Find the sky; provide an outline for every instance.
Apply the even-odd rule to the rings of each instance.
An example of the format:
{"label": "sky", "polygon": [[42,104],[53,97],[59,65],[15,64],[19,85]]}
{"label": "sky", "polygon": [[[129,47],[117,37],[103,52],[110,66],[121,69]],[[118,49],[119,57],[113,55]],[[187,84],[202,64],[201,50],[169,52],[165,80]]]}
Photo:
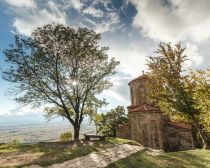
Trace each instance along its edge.
{"label": "sky", "polygon": [[[75,28],[82,27],[86,27],[92,29],[97,32],[102,34],[101,46],[109,46],[108,54],[110,58],[114,57],[121,62],[117,69],[117,74],[111,78],[114,85],[111,89],[105,91],[99,96],[107,99],[109,105],[102,110],[105,111],[118,105],[128,106],[130,103],[130,96],[128,82],[134,78],[142,75],[142,70],[147,71],[146,60],[147,56],[152,55],[157,48],[159,42],[172,42],[172,44],[179,42],[186,48],[185,52],[189,59],[185,66],[187,68],[202,69],[206,69],[210,64],[210,12],[209,8],[210,4],[210,0],[117,0],[0,0],[0,74],[2,77],[2,70],[7,68],[3,52],[9,45],[14,43],[14,35],[19,34],[28,37],[35,28],[51,23],[58,23]],[[38,116],[43,116],[42,110],[20,105],[14,102],[12,98],[6,92],[11,89],[11,84],[0,78],[0,116],[7,117],[16,116],[22,118]]]}

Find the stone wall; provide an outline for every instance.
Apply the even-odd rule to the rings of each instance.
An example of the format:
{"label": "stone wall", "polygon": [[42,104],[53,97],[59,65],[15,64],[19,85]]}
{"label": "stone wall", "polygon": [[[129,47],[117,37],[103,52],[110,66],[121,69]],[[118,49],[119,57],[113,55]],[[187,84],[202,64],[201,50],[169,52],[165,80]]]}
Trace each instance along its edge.
{"label": "stone wall", "polygon": [[189,129],[178,128],[171,125],[166,125],[165,130],[165,137],[164,150],[166,151],[170,151],[187,150],[194,149],[194,144],[192,135],[192,131]]}
{"label": "stone wall", "polygon": [[119,138],[127,139],[131,139],[130,130],[130,125],[128,124],[123,124],[125,125],[121,125],[117,128],[116,133],[116,137]]}
{"label": "stone wall", "polygon": [[163,143],[164,145],[163,138],[163,116],[161,113],[157,112],[136,112],[134,113],[129,113],[129,119],[131,130],[131,136],[132,140],[136,141],[140,143],[144,146],[156,149],[163,149]]}
{"label": "stone wall", "polygon": [[142,103],[146,103],[145,102],[150,104],[151,102],[148,97],[147,95],[147,91],[145,85],[146,87],[147,81],[146,79],[141,79],[143,80],[132,81],[134,82],[130,83],[130,92],[131,102],[132,106],[138,106]]}
{"label": "stone wall", "polygon": [[[138,142],[144,146],[155,149],[161,149],[167,151],[172,151],[185,150],[194,149],[194,146],[191,129],[187,129],[187,127],[182,127],[180,122],[178,125],[172,125],[168,124],[171,123],[169,117],[164,115],[160,110],[153,105],[152,101],[148,98],[147,94],[147,90],[146,86],[148,81],[148,77],[143,74],[143,75],[133,80],[129,83],[130,89],[131,102],[131,106],[128,107],[129,119],[130,126],[125,126],[121,128],[117,131],[117,137],[129,137],[133,140]],[[179,125],[179,128],[175,127]]]}

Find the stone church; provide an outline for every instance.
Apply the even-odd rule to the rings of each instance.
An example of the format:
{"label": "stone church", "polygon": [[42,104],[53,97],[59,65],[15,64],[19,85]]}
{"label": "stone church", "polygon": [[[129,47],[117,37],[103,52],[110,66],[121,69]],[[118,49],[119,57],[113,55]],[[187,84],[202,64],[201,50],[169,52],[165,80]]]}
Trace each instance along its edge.
{"label": "stone church", "polygon": [[178,122],[171,121],[170,118],[160,111],[160,109],[154,106],[152,102],[148,99],[147,95],[146,86],[148,79],[147,75],[143,74],[129,83],[130,88],[131,104],[128,108],[129,123],[125,125],[120,126],[117,130],[117,137],[131,139],[138,142],[144,146],[155,149],[160,149],[166,151],[172,151],[183,150],[194,149],[194,145],[193,141],[191,125],[186,124]]}

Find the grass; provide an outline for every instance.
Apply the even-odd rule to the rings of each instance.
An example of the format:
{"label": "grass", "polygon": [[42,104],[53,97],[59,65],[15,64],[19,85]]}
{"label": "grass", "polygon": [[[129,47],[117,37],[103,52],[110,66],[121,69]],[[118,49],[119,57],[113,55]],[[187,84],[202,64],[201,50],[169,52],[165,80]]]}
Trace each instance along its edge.
{"label": "grass", "polygon": [[106,138],[106,142],[114,144],[127,144],[140,146],[142,145],[137,142],[131,140],[118,138],[108,137]]}
{"label": "grass", "polygon": [[19,142],[14,142],[6,144],[0,144],[0,165],[3,167],[18,167],[27,166],[33,164],[37,164],[41,166],[46,166],[51,165],[55,163],[61,163],[67,160],[71,160],[72,159],[90,154],[92,152],[96,152],[98,151],[116,144],[122,144],[126,143],[131,144],[138,144],[133,141],[115,138],[108,137],[107,136],[106,141],[88,141],[68,142],[64,143],[58,142],[43,142],[35,144],[30,144],[26,145],[18,143]]}
{"label": "grass", "polygon": [[[30,144],[26,145],[15,142],[10,143],[6,144],[0,144],[0,167],[21,167],[30,165],[35,164],[42,166],[46,166],[51,165],[57,163],[61,163],[65,161],[90,154],[92,152],[96,152],[103,149],[112,147],[117,144],[122,144],[141,145],[133,141],[116,138],[107,137],[105,141],[83,141],[62,143],[60,142],[43,142],[35,144]],[[120,160],[114,163],[110,164],[107,168],[141,168],[139,167],[148,168],[210,168],[210,151],[198,149],[194,150],[184,151],[165,153],[156,154],[146,149],[144,149],[126,158]]]}
{"label": "grass", "polygon": [[[72,143],[41,143],[30,145],[17,145],[13,146],[9,145],[1,145],[0,148],[0,154],[1,158],[7,158],[7,162],[2,165],[9,166],[13,167],[11,166],[19,167],[24,165],[24,166],[33,164],[37,164],[41,166],[45,166],[66,161],[72,159],[86,155],[92,152],[97,151],[104,146],[97,142],[90,143],[81,141],[82,142]],[[25,159],[25,160],[20,159],[23,155]],[[30,158],[28,157],[27,159],[27,156],[31,156]]]}
{"label": "grass", "polygon": [[126,158],[120,160],[114,163],[110,164],[107,168],[141,168],[139,167],[146,168],[210,168],[210,151],[208,150],[204,150],[200,149],[184,151],[165,153],[164,153],[160,155],[153,155],[150,153],[145,149],[145,150],[140,151]]}

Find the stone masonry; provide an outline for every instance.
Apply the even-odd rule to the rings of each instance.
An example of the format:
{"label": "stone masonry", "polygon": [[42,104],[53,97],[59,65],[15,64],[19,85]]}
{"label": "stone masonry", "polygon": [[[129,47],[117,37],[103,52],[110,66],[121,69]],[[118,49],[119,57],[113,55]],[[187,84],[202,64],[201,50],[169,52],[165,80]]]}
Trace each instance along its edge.
{"label": "stone masonry", "polygon": [[143,75],[133,80],[129,84],[130,88],[131,104],[128,108],[129,120],[129,124],[124,126],[120,126],[117,131],[117,137],[131,139],[140,143],[144,146],[155,149],[160,149],[166,151],[172,151],[183,150],[194,149],[194,145],[192,135],[192,129],[190,125],[178,122],[171,121],[169,117],[163,114],[163,112],[151,102],[148,97],[146,93],[147,93],[146,86],[148,79],[147,75],[143,74]]}

